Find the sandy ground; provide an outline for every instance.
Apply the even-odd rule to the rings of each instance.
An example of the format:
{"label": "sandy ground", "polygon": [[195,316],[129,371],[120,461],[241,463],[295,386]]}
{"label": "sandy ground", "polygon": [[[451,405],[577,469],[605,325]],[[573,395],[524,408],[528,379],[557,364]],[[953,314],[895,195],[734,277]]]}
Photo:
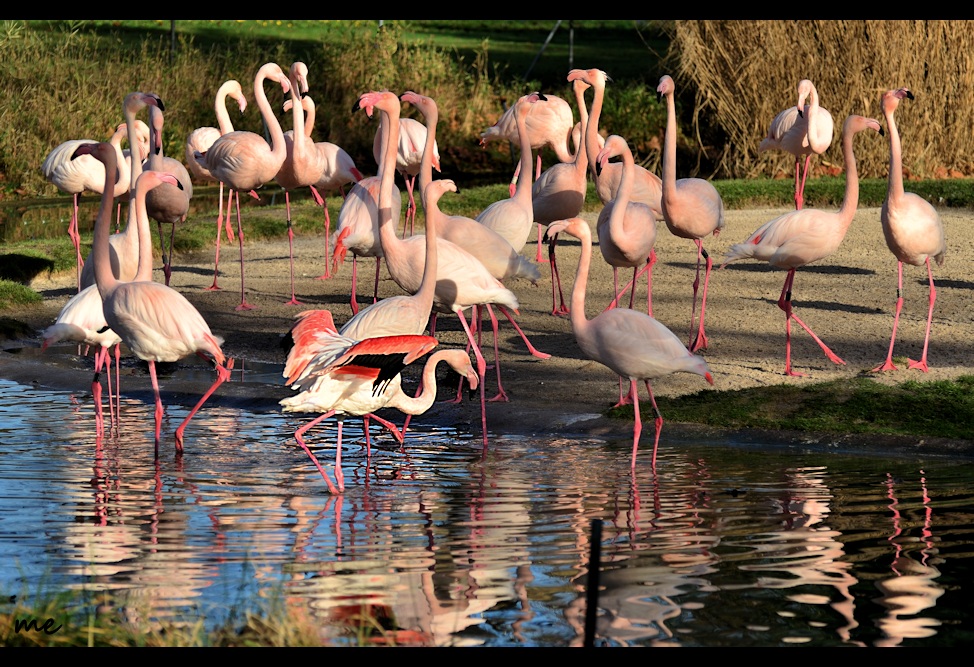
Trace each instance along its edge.
{"label": "sandy ground", "polygon": [[[798,270],[793,289],[794,311],[846,364],[832,364],[805,330],[793,325],[792,367],[808,377],[785,376],[785,317],[776,305],[786,273],[750,259],[716,270],[727,248],[785,210],[728,210],[722,234],[705,239],[705,247],[715,260],[706,310],[707,349],[702,352],[715,379],[712,388],[700,375],[676,374],[658,379],[653,385],[658,396],[779,384],[803,384],[864,374],[884,360],[889,345],[896,295],[896,263],[882,236],[879,208],[860,208],[842,245],[831,257]],[[285,304],[290,297],[287,241],[253,244],[245,246],[246,300],[257,308],[245,311],[234,310],[241,301],[239,255],[236,245],[222,247],[218,292],[205,290],[213,281],[213,252],[175,256],[171,283],[201,311],[215,333],[225,338],[224,350],[245,370],[249,361],[283,365],[282,337],[298,312],[306,308],[329,308],[339,326],[350,317],[351,257],[334,277],[322,281],[324,236],[295,238],[295,289],[302,306]],[[583,424],[589,429],[632,434],[630,426],[596,418],[618,399],[618,378],[604,366],[585,358],[576,344],[568,318],[552,315],[552,289],[548,263],[543,263],[540,282],[516,281],[508,285],[521,301],[517,321],[535,348],[552,356],[544,360],[531,356],[517,331],[498,313],[501,380],[510,400],[488,403],[488,425],[492,429],[521,432],[550,432]],[[967,233],[974,220],[971,210],[941,210],[948,246],[945,265],[934,268],[937,292],[929,354],[930,373],[907,369],[904,357],[920,358],[927,312],[927,277],[923,267],[904,267],[904,302],[895,351],[900,370],[877,375],[881,381],[936,380],[974,373],[974,327],[968,259],[974,258],[974,235]],[[653,272],[653,315],[681,338],[688,338],[697,250],[692,242],[674,237],[660,222],[656,246],[658,261]],[[88,364],[58,364],[65,354],[76,359],[76,347],[49,349],[41,355],[1,355],[0,376],[82,388],[90,386],[90,373],[61,373],[67,367],[82,372]],[[38,278],[32,285],[44,296],[44,305],[8,314],[40,330],[52,322],[73,291],[74,274]],[[291,392],[281,384],[246,381],[246,372],[220,388],[214,400],[246,400],[256,407],[277,410],[277,401]],[[602,258],[596,240],[586,306],[588,317],[597,315],[612,299],[612,271]],[[438,402],[424,418],[476,424],[480,419],[476,401],[464,401],[460,406]],[[568,301],[581,245],[562,234],[556,255]],[[436,332],[442,346],[463,346],[465,339],[456,317],[441,316]],[[358,302],[371,301],[375,261],[367,258],[359,263]],[[403,293],[382,268],[379,298]],[[490,369],[485,384],[488,398],[497,394],[498,381]],[[40,338],[7,343],[6,348],[39,347]],[[641,280],[635,307],[646,308],[646,283]],[[487,362],[494,360],[489,329],[483,340]],[[536,249],[533,235],[522,254],[534,260]],[[626,269],[619,274],[623,285],[632,275]],[[451,396],[447,383],[444,379],[441,397]],[[142,383],[149,382],[143,372],[132,371]],[[177,392],[174,378],[163,390]],[[123,391],[135,381],[124,378]],[[594,228],[596,215],[585,215]],[[42,368],[57,368],[53,376]]]}

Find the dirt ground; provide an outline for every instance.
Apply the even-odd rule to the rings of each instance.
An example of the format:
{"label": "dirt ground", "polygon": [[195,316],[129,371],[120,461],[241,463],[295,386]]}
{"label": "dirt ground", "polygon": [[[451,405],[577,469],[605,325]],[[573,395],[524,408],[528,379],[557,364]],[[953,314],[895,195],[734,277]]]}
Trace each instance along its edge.
{"label": "dirt ground", "polygon": [[[793,325],[792,364],[808,377],[784,376],[785,318],[776,304],[786,273],[750,259],[717,269],[727,248],[785,210],[727,210],[725,230],[717,237],[706,238],[704,246],[715,260],[706,310],[707,349],[702,352],[715,379],[712,388],[701,376],[678,373],[653,382],[657,396],[677,396],[698,391],[727,390],[764,385],[811,383],[866,373],[885,359],[890,339],[896,295],[896,263],[882,236],[879,208],[861,208],[836,254],[799,270],[792,289],[795,312],[846,364],[833,364],[804,330]],[[241,288],[238,246],[222,244],[218,292],[205,290],[213,281],[213,251],[175,256],[171,285],[197,306],[241,370],[249,361],[284,365],[282,338],[298,312],[307,308],[329,308],[339,326],[350,317],[351,255],[335,277],[322,281],[324,236],[295,238],[295,288],[301,307],[284,303],[290,298],[287,242],[262,242],[245,246],[246,300],[257,308],[237,312]],[[538,284],[518,280],[509,285],[521,303],[516,320],[535,348],[552,356],[543,360],[532,356],[511,324],[499,314],[501,379],[510,401],[488,403],[488,428],[516,432],[553,431],[584,423],[592,430],[631,432],[631,426],[597,419],[618,397],[618,379],[610,370],[584,357],[576,344],[568,318],[552,315],[552,289],[548,263],[543,263]],[[968,273],[974,254],[973,211],[941,209],[948,245],[944,266],[934,266],[937,294],[929,351],[929,373],[906,369],[905,357],[920,358],[927,312],[927,277],[923,267],[904,266],[904,302],[894,354],[900,370],[877,375],[879,381],[936,380],[974,373],[974,324],[970,297],[973,283]],[[660,222],[656,245],[658,260],[653,272],[653,315],[683,339],[689,334],[696,251],[693,242],[676,238]],[[51,323],[74,290],[74,274],[40,277],[31,285],[44,296],[44,305],[8,314],[40,330]],[[237,382],[237,374],[213,400],[237,398],[271,411],[291,391],[281,384]],[[61,355],[74,355],[77,348],[62,347],[45,351],[40,366],[16,355],[2,354],[0,376],[34,381]],[[612,271],[602,258],[595,244],[586,307],[589,318],[599,313],[612,299]],[[566,301],[570,298],[580,247],[575,239],[561,235],[556,253]],[[437,421],[478,423],[479,413],[475,400],[456,405],[438,402],[427,416]],[[436,334],[442,346],[463,346],[465,339],[456,317],[439,317]],[[359,262],[358,300],[361,305],[371,300],[375,262],[369,259]],[[59,372],[43,381],[83,388],[90,385],[90,374]],[[382,268],[379,298],[403,293]],[[488,398],[497,393],[497,378],[489,369],[485,385]],[[483,339],[487,363],[494,361],[489,327]],[[641,280],[635,307],[646,308],[646,284]],[[522,253],[533,260],[537,249],[533,236]],[[26,347],[39,347],[40,337],[21,342]],[[632,273],[621,271],[623,285]],[[585,215],[594,228],[596,215]],[[441,398],[452,395],[445,385]]]}

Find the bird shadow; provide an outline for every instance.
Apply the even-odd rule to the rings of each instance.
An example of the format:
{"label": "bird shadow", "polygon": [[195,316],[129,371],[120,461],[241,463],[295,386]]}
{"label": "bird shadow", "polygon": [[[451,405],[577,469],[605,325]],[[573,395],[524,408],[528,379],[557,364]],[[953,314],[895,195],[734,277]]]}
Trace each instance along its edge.
{"label": "bird shadow", "polygon": [[[808,273],[828,275],[876,275],[876,271],[860,267],[837,265],[810,265],[799,268],[800,273]],[[762,262],[763,263],[750,263],[732,264],[722,267],[719,271],[751,272],[762,273],[781,272],[785,270],[774,267]],[[676,263],[668,262],[669,266],[681,266],[687,268],[695,268],[696,263]]]}

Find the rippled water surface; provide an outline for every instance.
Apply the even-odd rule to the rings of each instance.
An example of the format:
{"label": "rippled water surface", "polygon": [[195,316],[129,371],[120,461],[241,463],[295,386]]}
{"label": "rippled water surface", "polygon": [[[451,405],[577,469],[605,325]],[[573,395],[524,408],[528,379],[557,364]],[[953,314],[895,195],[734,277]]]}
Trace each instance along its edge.
{"label": "rippled water surface", "polygon": [[[138,623],[203,621],[212,628],[245,611],[282,606],[317,625],[328,642],[356,644],[346,628],[363,609],[382,619],[388,637],[400,644],[452,646],[582,646],[586,640],[586,590],[593,553],[601,564],[593,643],[606,646],[959,645],[974,641],[970,623],[974,543],[974,466],[970,460],[874,458],[701,443],[661,442],[656,475],[646,466],[631,474],[625,429],[618,440],[493,437],[485,454],[478,433],[410,428],[404,449],[375,427],[368,458],[359,420],[348,420],[343,431],[346,493],[334,498],[292,435],[306,418],[207,406],[187,428],[185,456],[175,457],[171,437],[186,409],[167,405],[159,456],[154,455],[151,405],[122,397],[122,424],[97,438],[90,394],[41,390],[0,379],[0,594],[29,597],[64,590],[84,591]],[[308,440],[328,470],[334,462],[335,424],[329,421]]]}

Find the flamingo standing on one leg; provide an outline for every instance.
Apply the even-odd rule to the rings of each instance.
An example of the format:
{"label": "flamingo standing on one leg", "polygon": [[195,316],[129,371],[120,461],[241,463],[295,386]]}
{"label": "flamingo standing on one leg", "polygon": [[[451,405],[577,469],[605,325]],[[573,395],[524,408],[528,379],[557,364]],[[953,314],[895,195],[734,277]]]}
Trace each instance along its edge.
{"label": "flamingo standing on one leg", "polygon": [[[707,348],[708,343],[704,325],[705,311],[709,282],[713,261],[703,247],[702,239],[711,234],[716,237],[724,227],[724,205],[721,197],[711,182],[698,178],[676,178],[676,121],[673,78],[665,74],[659,81],[657,92],[666,97],[667,111],[667,122],[664,141],[662,176],[662,196],[661,201],[664,220],[667,227],[675,236],[692,240],[697,245],[697,258],[696,277],[693,283],[693,300],[688,348],[692,352]],[[699,323],[695,335],[693,330],[700,277],[701,258],[706,262],[701,302]]]}
{"label": "flamingo standing on one leg", "polygon": [[[830,147],[833,136],[833,119],[830,113],[820,106],[817,90],[810,80],[804,79],[798,83],[798,100],[796,105],[779,112],[772,122],[766,135],[759,144],[758,151],[779,150],[795,155],[795,199],[796,209],[801,209],[804,201],[804,188],[812,154],[821,155]],[[805,104],[806,98],[810,104]]]}
{"label": "flamingo standing on one leg", "polygon": [[[447,361],[454,370],[476,387],[478,379],[467,354],[461,350],[442,350],[431,355],[425,365],[422,380],[422,392],[415,398],[407,395],[401,388],[401,370],[438,346],[436,338],[423,335],[397,335],[373,337],[358,341],[337,333],[330,311],[325,310],[303,312],[290,332],[294,344],[289,352],[283,375],[287,378],[286,384],[301,392],[280,401],[284,412],[320,412],[319,416],[295,431],[295,438],[315,464],[332,494],[344,492],[344,478],[341,467],[342,427],[345,415],[372,417],[387,427],[401,444],[404,436],[395,426],[373,413],[382,408],[395,408],[409,415],[423,414],[432,406],[436,393],[435,368],[440,361]],[[336,486],[331,480],[303,439],[303,435],[314,426],[333,415],[339,416],[335,464]]]}
{"label": "flamingo standing on one leg", "polygon": [[921,360],[908,360],[909,368],[928,372],[927,356],[933,309],[936,299],[936,292],[930,263],[932,258],[940,266],[944,263],[946,248],[944,230],[939,214],[931,204],[916,194],[904,191],[902,171],[902,153],[899,133],[894,118],[894,113],[901,99],[914,99],[914,95],[906,87],[885,92],[881,98],[881,107],[887,122],[890,147],[890,163],[887,195],[881,210],[881,220],[884,234],[888,247],[897,259],[898,269],[897,298],[892,332],[887,359],[872,371],[896,370],[892,358],[898,323],[903,303],[903,264],[926,265],[929,284],[928,313],[924,343]]}
{"label": "flamingo standing on one leg", "polygon": [[764,224],[742,242],[732,246],[725,255],[721,268],[734,261],[749,258],[759,259],[788,272],[777,304],[786,314],[786,351],[785,374],[789,376],[805,375],[793,371],[791,365],[791,319],[795,320],[819,345],[829,360],[837,364],[845,364],[843,360],[832,352],[792,310],[791,292],[796,270],[805,265],[829,256],[839,247],[853,219],[858,205],[859,187],[853,144],[854,135],[868,128],[884,135],[882,127],[877,120],[851,114],[844,122],[842,137],[843,154],[846,172],[846,183],[843,201],[839,210],[835,212],[804,208],[787,213]]}
{"label": "flamingo standing on one leg", "polygon": [[582,249],[571,295],[570,316],[573,331],[580,348],[586,356],[606,366],[621,377],[629,380],[635,417],[631,466],[635,470],[641,427],[637,381],[644,381],[655,413],[655,434],[651,466],[655,469],[658,444],[663,421],[654,396],[650,380],[677,372],[686,372],[701,375],[712,385],[713,379],[706,362],[703,358],[690,352],[670,330],[652,317],[636,310],[624,308],[607,309],[591,320],[585,315],[585,299],[592,252],[591,245],[591,233],[588,222],[578,217],[550,224],[547,233],[550,238],[554,234],[565,232],[581,240]]}
{"label": "flamingo standing on one leg", "polygon": [[[187,136],[185,154],[187,168],[193,178],[199,181],[210,182],[218,181],[203,164],[195,158],[197,153],[204,155],[217,138],[234,130],[226,104],[226,98],[231,97],[237,101],[240,113],[244,113],[247,106],[247,100],[238,81],[231,79],[222,84],[216,94],[214,107],[219,127],[206,126],[195,129]],[[222,234],[224,223],[229,243],[234,241],[234,234],[229,215],[223,216],[224,184],[221,180],[219,184],[219,198],[215,253],[214,276],[212,285],[205,290],[209,291],[222,289],[218,286],[218,268]],[[230,191],[227,196],[232,199],[234,192]]]}
{"label": "flamingo standing on one leg", "polygon": [[233,131],[219,137],[204,156],[195,156],[221,181],[234,191],[237,207],[237,233],[240,250],[241,276],[241,302],[235,310],[246,310],[255,308],[245,299],[243,236],[239,205],[239,191],[249,192],[253,198],[260,199],[255,190],[276,177],[287,155],[282,128],[274,113],[264,90],[264,82],[268,79],[278,82],[285,94],[290,91],[290,80],[277,63],[266,63],[257,72],[254,82],[255,97],[263,119],[270,132],[271,145],[260,134],[244,131]]}

